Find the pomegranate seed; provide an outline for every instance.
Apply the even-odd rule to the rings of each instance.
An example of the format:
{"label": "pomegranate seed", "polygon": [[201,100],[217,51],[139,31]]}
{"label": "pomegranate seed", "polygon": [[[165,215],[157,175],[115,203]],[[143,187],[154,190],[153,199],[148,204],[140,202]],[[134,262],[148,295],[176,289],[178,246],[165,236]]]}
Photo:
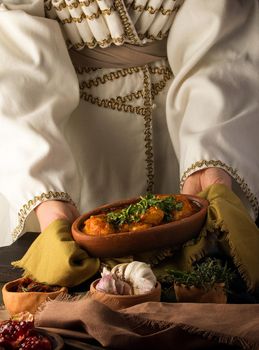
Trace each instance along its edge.
{"label": "pomegranate seed", "polygon": [[30,329],[32,329],[33,325],[33,322],[29,321],[21,321],[7,320],[9,321],[5,321],[0,324],[0,337],[6,340],[12,341],[16,341],[17,339],[25,337]]}
{"label": "pomegranate seed", "polygon": [[52,348],[51,343],[48,338],[41,336],[43,335],[38,334],[36,335],[34,335],[26,337],[20,345],[19,350],[51,350]]}

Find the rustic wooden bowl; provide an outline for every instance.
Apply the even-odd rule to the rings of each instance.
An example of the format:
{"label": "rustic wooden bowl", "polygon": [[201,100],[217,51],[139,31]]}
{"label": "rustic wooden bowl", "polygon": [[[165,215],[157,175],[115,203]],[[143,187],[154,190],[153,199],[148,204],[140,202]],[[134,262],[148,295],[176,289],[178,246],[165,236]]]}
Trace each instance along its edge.
{"label": "rustic wooden bowl", "polygon": [[175,283],[174,285],[174,289],[176,297],[177,302],[208,303],[212,303],[223,304],[227,303],[227,297],[225,289],[225,284],[223,283],[215,283],[215,284],[211,289],[207,290],[193,286],[188,286],[181,284]]}
{"label": "rustic wooden bowl", "polygon": [[67,288],[63,287],[56,291],[50,292],[17,292],[12,290],[24,279],[20,278],[15,280],[14,280],[7,283],[3,286],[2,291],[3,301],[5,306],[7,310],[11,316],[19,313],[27,311],[34,314],[40,305],[48,299],[55,299],[59,295],[67,293]]}
{"label": "rustic wooden bowl", "polygon": [[94,215],[124,207],[136,202],[140,199],[137,198],[121,201],[99,207],[78,217],[72,225],[72,235],[75,241],[93,257],[120,257],[160,248],[176,246],[181,244],[197,236],[204,224],[206,217],[208,205],[208,201],[204,199],[195,196],[185,195],[199,207],[199,211],[188,217],[172,222],[153,227],[140,231],[109,234],[105,236],[96,236],[85,234],[82,230],[84,221]]}
{"label": "rustic wooden bowl", "polygon": [[89,295],[94,299],[108,306],[113,310],[117,310],[133,306],[141,303],[148,302],[152,302],[152,301],[156,302],[160,301],[161,295],[161,286],[158,281],[155,288],[148,293],[143,294],[139,295],[119,295],[111,294],[96,290],[96,286],[100,279],[98,279],[91,283]]}

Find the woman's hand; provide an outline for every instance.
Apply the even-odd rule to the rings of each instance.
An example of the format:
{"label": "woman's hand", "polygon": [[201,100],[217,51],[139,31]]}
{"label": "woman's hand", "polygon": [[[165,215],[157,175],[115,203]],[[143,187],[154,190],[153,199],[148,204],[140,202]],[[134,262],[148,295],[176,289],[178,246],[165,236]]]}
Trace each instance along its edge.
{"label": "woman's hand", "polygon": [[210,167],[212,168],[207,168],[196,172],[189,176],[186,180],[183,186],[182,193],[187,194],[195,195],[203,190],[209,186],[213,184],[219,183],[220,184],[224,184],[231,189],[232,185],[232,182],[231,177],[227,172],[220,168],[214,167]]}
{"label": "woman's hand", "polygon": [[35,212],[39,221],[40,225],[42,231],[51,223],[57,219],[64,219],[71,223],[80,215],[78,211],[75,206],[68,202],[51,200],[43,202],[40,205],[35,208]]}

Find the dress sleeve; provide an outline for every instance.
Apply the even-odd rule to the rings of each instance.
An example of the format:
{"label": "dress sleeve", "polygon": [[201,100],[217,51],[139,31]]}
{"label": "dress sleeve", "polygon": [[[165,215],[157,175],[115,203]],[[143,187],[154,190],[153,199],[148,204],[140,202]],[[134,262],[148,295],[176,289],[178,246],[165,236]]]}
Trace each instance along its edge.
{"label": "dress sleeve", "polygon": [[[79,91],[77,78],[66,48],[58,23],[55,21],[31,14],[14,6],[10,10],[7,6],[1,6],[0,17],[0,157],[1,161],[0,182],[0,246],[9,244],[26,230],[35,229],[29,226],[25,227],[25,223],[35,221],[33,210],[40,202],[51,199],[77,202],[78,198],[77,188],[77,169],[67,142],[64,135],[65,128],[71,114],[79,102]],[[33,12],[37,11],[33,2]],[[43,5],[39,4],[39,8],[43,10]],[[27,220],[30,213],[31,219]]]}
{"label": "dress sleeve", "polygon": [[259,177],[259,159],[258,155],[259,143],[259,6],[258,0],[186,0],[179,11],[169,34],[168,43],[168,58],[175,78],[169,90],[167,100],[167,120],[170,133],[180,164],[181,186],[189,175],[198,170],[209,167],[221,167],[232,176],[234,190],[248,206],[254,216],[258,215]]}

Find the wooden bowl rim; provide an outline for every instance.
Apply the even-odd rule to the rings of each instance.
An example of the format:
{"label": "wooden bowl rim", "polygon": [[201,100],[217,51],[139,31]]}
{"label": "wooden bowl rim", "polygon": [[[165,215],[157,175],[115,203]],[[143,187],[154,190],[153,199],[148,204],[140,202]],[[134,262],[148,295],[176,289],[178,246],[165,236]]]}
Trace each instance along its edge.
{"label": "wooden bowl rim", "polygon": [[144,298],[151,295],[156,293],[157,292],[161,291],[161,285],[157,280],[155,287],[149,292],[142,294],[127,295],[113,294],[100,291],[96,289],[96,285],[100,280],[102,278],[98,278],[91,283],[90,288],[90,294],[93,293],[99,293],[103,295],[105,295],[112,298],[121,299],[129,299],[139,298],[143,297]]}
{"label": "wooden bowl rim", "polygon": [[42,294],[47,296],[48,295],[53,295],[61,293],[65,293],[69,290],[65,287],[60,286],[58,290],[50,292],[41,292],[43,291],[38,292],[37,291],[21,292],[11,291],[8,289],[18,284],[26,278],[24,278],[22,277],[8,282],[4,284],[4,285],[2,288],[2,293],[6,293],[18,295],[23,295],[27,296],[32,295],[38,295]]}

